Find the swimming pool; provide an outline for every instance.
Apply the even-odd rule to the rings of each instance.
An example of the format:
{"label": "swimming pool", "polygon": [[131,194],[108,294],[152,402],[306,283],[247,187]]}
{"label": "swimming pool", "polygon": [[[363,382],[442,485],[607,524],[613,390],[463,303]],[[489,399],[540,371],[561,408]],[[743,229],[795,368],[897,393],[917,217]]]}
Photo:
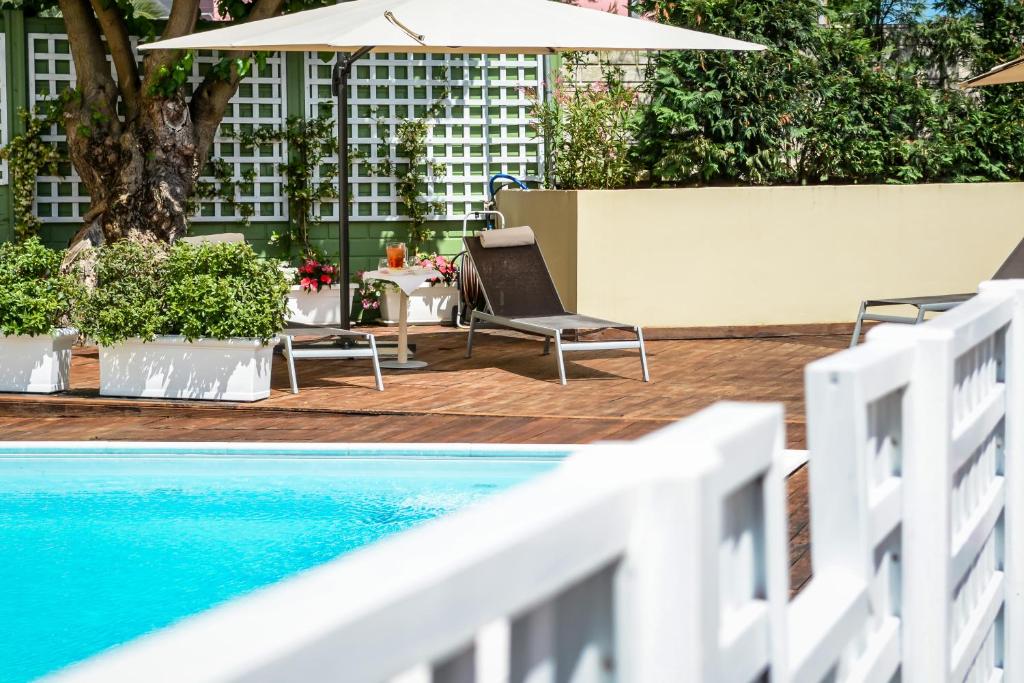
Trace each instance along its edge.
{"label": "swimming pool", "polygon": [[465,506],[553,468],[566,451],[555,449],[346,449],[313,453],[296,447],[279,451],[223,448],[95,448],[68,454],[66,445],[41,447],[19,453],[17,447],[0,447],[0,682],[15,683],[26,681],[417,524]]}

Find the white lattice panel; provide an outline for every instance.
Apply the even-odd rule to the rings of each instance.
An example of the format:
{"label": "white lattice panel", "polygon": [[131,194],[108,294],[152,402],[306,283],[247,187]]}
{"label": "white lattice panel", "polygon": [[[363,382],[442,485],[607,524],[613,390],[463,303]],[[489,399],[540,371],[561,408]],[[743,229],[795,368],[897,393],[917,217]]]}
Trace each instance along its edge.
{"label": "white lattice panel", "polygon": [[[282,126],[285,120],[286,86],[282,56],[271,56],[263,69],[254,64],[252,73],[244,79],[230,105],[210,156],[221,158],[232,165],[237,179],[250,170],[256,171],[253,182],[241,185],[235,199],[254,208],[253,221],[278,221],[287,218],[287,208],[277,164],[285,159],[286,152],[282,143],[265,145],[258,149],[243,149],[237,141],[223,133],[227,127],[244,130],[263,125]],[[28,34],[30,105],[35,106],[72,87],[77,77],[65,34]],[[89,199],[79,177],[69,162],[60,168],[62,177],[40,176],[37,180],[36,213],[44,221],[76,221],[88,210]],[[233,221],[240,217],[235,209],[223,201],[201,202],[194,220]],[[201,54],[194,63],[190,87],[198,85],[207,66],[218,61],[214,54]],[[55,126],[47,138],[63,145],[66,137]]]}
{"label": "white lattice panel", "polygon": [[[380,145],[381,137],[391,138],[400,119],[419,117],[448,90],[443,113],[428,134],[429,158],[447,165],[447,174],[442,178],[429,177],[423,196],[446,205],[445,217],[460,217],[466,212],[482,208],[488,177],[501,171],[527,180],[540,177],[543,154],[541,143],[531,131],[529,112],[532,94],[543,87],[542,59],[532,55],[434,55],[370,54],[355,64],[350,81],[350,143],[367,155],[370,165],[395,154],[393,143],[386,150]],[[356,163],[351,179],[352,217],[356,220],[402,220],[402,209],[395,193],[395,179],[374,176],[366,163]],[[325,61],[316,53],[306,54],[307,113],[311,118],[326,112],[333,115],[334,101],[331,92],[332,55]],[[337,218],[337,201],[323,204],[318,210],[322,217]]]}

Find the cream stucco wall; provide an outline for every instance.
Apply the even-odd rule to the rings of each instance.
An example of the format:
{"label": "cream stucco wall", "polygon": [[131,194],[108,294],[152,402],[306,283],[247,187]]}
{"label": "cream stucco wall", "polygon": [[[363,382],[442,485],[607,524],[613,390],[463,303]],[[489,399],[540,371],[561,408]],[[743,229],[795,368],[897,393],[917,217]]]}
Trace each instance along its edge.
{"label": "cream stucco wall", "polygon": [[1024,182],[898,186],[846,186],[660,189],[609,191],[503,191],[498,203],[511,224],[533,226],[566,306],[587,314],[655,327],[737,326],[850,322],[863,298],[969,292],[992,274],[1024,235]]}

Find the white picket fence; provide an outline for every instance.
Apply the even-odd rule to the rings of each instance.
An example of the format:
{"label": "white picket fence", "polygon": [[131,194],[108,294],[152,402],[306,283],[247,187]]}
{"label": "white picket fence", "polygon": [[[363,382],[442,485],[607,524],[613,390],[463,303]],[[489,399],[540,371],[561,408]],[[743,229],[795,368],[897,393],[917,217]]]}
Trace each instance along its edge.
{"label": "white picket fence", "polygon": [[982,284],[979,296],[921,327],[877,327],[865,344],[814,363],[806,368],[814,578],[793,601],[789,601],[781,410],[777,405],[721,403],[636,443],[604,446],[574,455],[554,472],[472,508],[403,534],[96,659],[57,677],[66,682],[362,681],[528,683],[583,682],[908,681],[912,683],[1024,681],[1024,434],[1024,280]]}

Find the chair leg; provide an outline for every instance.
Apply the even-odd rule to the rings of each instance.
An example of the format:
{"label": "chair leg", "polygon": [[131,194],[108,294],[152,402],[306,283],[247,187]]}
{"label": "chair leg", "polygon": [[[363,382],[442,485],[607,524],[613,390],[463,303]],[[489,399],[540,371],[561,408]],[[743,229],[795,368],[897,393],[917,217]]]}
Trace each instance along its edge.
{"label": "chair leg", "polygon": [[644,382],[649,382],[650,380],[644,340],[642,330],[639,325],[635,329],[639,345],[640,357],[642,368],[642,376]]}
{"label": "chair leg", "polygon": [[292,337],[289,335],[284,335],[285,350],[284,351],[287,361],[289,376],[291,391],[294,395],[299,393],[296,371],[294,363],[294,357],[292,351]]}
{"label": "chair leg", "polygon": [[567,384],[564,363],[564,359],[561,341],[561,333],[556,331],[554,338],[555,352],[559,376],[560,382],[563,386]]}
{"label": "chair leg", "polygon": [[866,303],[862,302],[859,308],[851,341],[850,349],[858,345],[863,322],[863,316],[865,315],[866,307]]}
{"label": "chair leg", "polygon": [[368,339],[371,351],[372,351],[372,361],[377,391],[384,391],[384,386],[382,378],[379,357],[374,335],[369,335]]}
{"label": "chair leg", "polygon": [[467,341],[466,358],[471,358],[472,353],[473,339],[477,319],[474,311],[471,312],[469,331],[467,337]]}
{"label": "chair leg", "polygon": [[551,338],[546,336],[544,339],[544,344],[543,355],[550,355]]}
{"label": "chair leg", "polygon": [[926,313],[926,309],[922,306],[918,306],[918,313],[916,319],[915,324],[920,324],[924,322],[924,318]]}

